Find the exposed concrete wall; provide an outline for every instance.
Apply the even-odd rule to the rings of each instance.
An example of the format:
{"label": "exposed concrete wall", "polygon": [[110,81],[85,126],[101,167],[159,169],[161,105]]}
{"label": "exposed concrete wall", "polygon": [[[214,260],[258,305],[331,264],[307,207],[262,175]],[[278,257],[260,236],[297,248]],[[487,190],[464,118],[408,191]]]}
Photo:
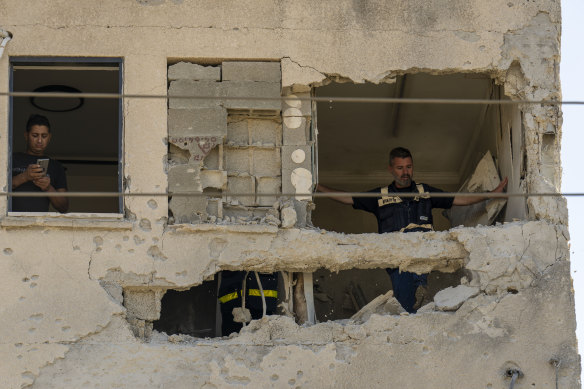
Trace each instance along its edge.
{"label": "exposed concrete wall", "polygon": [[[524,373],[518,386],[552,387],[557,376],[550,359],[561,360],[558,375],[560,387],[579,388],[580,364],[576,349],[574,306],[569,271],[565,202],[561,199],[533,198],[528,201],[529,221],[433,233],[345,235],[292,227],[285,229],[269,224],[168,224],[169,206],[166,197],[125,199],[125,220],[2,217],[0,224],[1,323],[0,371],[5,387],[65,387],[121,385],[127,387],[227,387],[250,383],[262,387],[303,385],[309,387],[399,386],[468,387],[508,387],[505,369],[518,368]],[[168,69],[168,63],[189,62],[215,66],[235,60],[281,63],[282,95],[305,93],[328,78],[389,83],[398,74],[423,70],[431,73],[476,72],[491,74],[511,99],[559,99],[558,73],[560,18],[559,2],[551,0],[422,2],[384,1],[290,2],[119,1],[34,1],[0,0],[3,27],[15,34],[0,61],[0,89],[8,90],[9,56],[112,56],[124,58],[124,93],[165,95],[176,81],[236,83],[230,71],[218,82],[215,68],[193,77],[194,69]],[[238,337],[212,341],[150,333],[150,321],[160,313],[159,300],[166,289],[189,288],[222,269],[312,271],[318,269],[384,268],[390,266],[416,271],[468,269],[472,275],[465,286],[474,290],[456,311],[443,311],[447,299],[425,306],[418,315],[372,315],[367,323],[331,322],[299,328],[287,317],[274,317],[253,323]],[[189,164],[189,155],[168,146],[174,108],[163,99],[125,99],[124,104],[124,176],[128,193],[165,191],[174,181],[169,156],[176,152],[177,166]],[[556,108],[522,105],[525,175],[521,188],[534,193],[559,189],[559,113]],[[280,107],[282,143],[269,148],[281,152],[281,173],[266,175],[268,191],[279,185],[272,180],[280,178],[285,192],[292,153],[307,144],[306,139],[286,129],[306,127],[306,115],[293,100]],[[211,189],[229,182],[231,169],[226,169],[225,148],[234,153],[253,148],[253,136],[243,148],[235,128],[231,131],[233,145],[229,145],[229,124],[238,120],[228,117],[219,143],[204,160],[202,173],[195,183],[210,182]],[[8,99],[0,96],[0,147],[8,151]],[[0,153],[0,181],[7,183],[7,153]],[[218,213],[219,201],[207,204],[198,215]],[[0,198],[0,212],[5,215],[6,199]]]}

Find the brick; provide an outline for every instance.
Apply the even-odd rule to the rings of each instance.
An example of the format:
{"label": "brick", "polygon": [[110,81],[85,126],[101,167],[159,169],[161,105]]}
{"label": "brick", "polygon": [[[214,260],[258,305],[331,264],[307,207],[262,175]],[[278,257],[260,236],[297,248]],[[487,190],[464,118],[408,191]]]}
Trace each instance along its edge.
{"label": "brick", "polygon": [[284,117],[282,126],[283,136],[283,145],[292,145],[303,146],[308,144],[310,139],[310,118],[304,117]]}
{"label": "brick", "polygon": [[[266,194],[279,193],[281,190],[281,177],[258,177],[257,180],[257,194]],[[277,200],[278,196],[257,196],[257,201],[258,205],[263,206],[272,206]]]}
{"label": "brick", "polygon": [[[231,177],[228,177],[227,189],[229,193],[252,194],[255,194],[255,180],[253,176],[235,176]],[[237,200],[239,203],[245,206],[251,206],[255,205],[255,196],[228,196],[228,200],[231,199]]]}
{"label": "brick", "polygon": [[260,81],[281,83],[281,68],[279,62],[222,62],[222,81]]}
{"label": "brick", "polygon": [[207,219],[207,203],[208,199],[206,197],[198,196],[187,197],[185,196],[173,196],[169,202],[169,208],[172,213],[175,220],[175,224],[180,223],[196,223]]}
{"label": "brick", "polygon": [[253,171],[252,169],[253,175],[260,177],[261,176],[280,176],[281,172],[281,168],[280,149],[278,148],[269,149],[253,148]]}
{"label": "brick", "polygon": [[168,126],[169,136],[179,137],[184,136],[202,135],[211,136],[225,136],[227,133],[227,110],[221,107],[215,107],[211,108],[181,109],[168,109]]}
{"label": "brick", "polygon": [[249,145],[249,135],[248,124],[247,119],[241,119],[241,117],[237,120],[230,120],[227,125],[227,136],[226,143],[231,144],[245,146]]}
{"label": "brick", "polygon": [[225,147],[224,150],[225,162],[224,166],[226,171],[230,174],[250,174],[250,156],[249,149],[242,149]]}
{"label": "brick", "polygon": [[245,208],[241,206],[234,206],[224,205],[223,212],[224,216],[239,218],[249,218],[247,219],[256,218],[260,218],[260,219],[265,217],[273,211],[273,207],[265,208]]}
{"label": "brick", "polygon": [[[223,104],[225,108],[231,109],[260,110],[281,111],[280,91],[280,84],[272,82],[235,81],[224,81],[222,83],[224,96],[229,97],[243,97],[243,99],[231,100],[225,100]],[[274,100],[246,100],[245,97],[278,98]]]}
{"label": "brick", "polygon": [[249,131],[251,134],[251,143],[253,144],[281,146],[282,141],[282,126],[279,121],[268,119],[248,119],[248,125]]}
{"label": "brick", "polygon": [[169,167],[168,176],[168,190],[175,193],[196,192],[202,191],[199,174],[199,165],[185,164],[183,165],[177,165]]}
{"label": "brick", "polygon": [[221,97],[223,94],[223,90],[222,83],[218,82],[206,81],[180,80],[171,81],[168,92],[169,100],[169,108],[174,109],[202,108],[215,107],[219,107],[222,103],[220,99],[173,99],[172,96],[200,96]]}
{"label": "brick", "polygon": [[179,62],[179,63],[169,66],[168,71],[168,80],[170,81],[182,79],[199,80],[220,81],[221,77],[221,68],[218,66],[204,66],[196,64],[184,62]]}
{"label": "brick", "polygon": [[227,185],[227,172],[220,170],[200,170],[200,176],[201,186],[203,189],[208,188],[225,189]]}
{"label": "brick", "polygon": [[160,315],[160,301],[155,291],[149,290],[140,290],[124,289],[124,306],[126,307],[128,315],[132,316],[138,319],[153,321],[154,320],[158,320]]}

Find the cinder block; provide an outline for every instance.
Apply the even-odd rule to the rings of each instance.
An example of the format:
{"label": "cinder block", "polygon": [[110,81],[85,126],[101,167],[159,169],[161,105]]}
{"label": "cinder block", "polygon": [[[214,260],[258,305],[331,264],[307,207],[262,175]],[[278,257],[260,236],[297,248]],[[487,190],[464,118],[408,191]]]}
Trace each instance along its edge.
{"label": "cinder block", "polygon": [[[298,179],[308,179],[312,180],[312,163],[311,146],[282,146],[281,150],[282,156],[282,192],[287,193],[302,193],[311,190],[310,182],[303,181],[301,186],[298,185]],[[296,187],[293,183],[293,175],[297,183]]]}
{"label": "cinder block", "polygon": [[224,147],[225,165],[224,163],[225,169],[229,174],[250,174],[250,154],[249,149],[234,148]]}
{"label": "cinder block", "polygon": [[202,190],[199,174],[200,170],[199,165],[187,164],[182,165],[177,165],[169,167],[168,176],[168,190],[175,193],[196,192],[201,192]]}
{"label": "cinder block", "polygon": [[160,319],[160,301],[159,296],[154,290],[143,290],[125,289],[123,293],[124,297],[124,306],[126,307],[128,315],[138,319],[151,321]]}
{"label": "cinder block", "polygon": [[[281,111],[280,90],[280,83],[270,82],[236,81],[222,81],[224,97],[242,97],[242,99],[226,99],[223,104],[225,108],[230,109],[259,110]],[[274,100],[251,100],[245,99],[245,97],[266,98],[274,98]]]}
{"label": "cinder block", "polygon": [[284,117],[282,126],[283,130],[283,145],[293,145],[300,146],[307,145],[309,141],[310,137],[310,118],[304,117]]}
{"label": "cinder block", "polygon": [[281,83],[281,67],[279,62],[222,62],[222,81],[260,81]]}
{"label": "cinder block", "polygon": [[227,136],[226,143],[231,144],[245,146],[249,145],[249,133],[247,119],[242,119],[240,116],[239,119],[234,119],[229,121],[227,125]]}
{"label": "cinder block", "polygon": [[[298,112],[294,111],[289,111],[291,109],[298,110],[301,117],[302,116],[308,117],[312,115],[312,104],[310,100],[306,100],[310,98],[310,93],[296,93],[292,94],[282,93],[287,94],[282,102],[282,109],[283,117],[287,112],[291,115],[297,116]],[[287,93],[289,88],[288,87],[286,91]]]}
{"label": "cinder block", "polygon": [[228,185],[227,189],[229,194],[250,194],[247,196],[239,196],[229,195],[227,200],[237,200],[241,204],[245,206],[251,206],[255,205],[255,180],[253,176],[234,176],[232,177],[228,177]]}
{"label": "cinder block", "polygon": [[227,185],[227,172],[220,170],[200,170],[200,177],[201,185],[203,189],[208,188],[225,189]]}
{"label": "cinder block", "polygon": [[[257,194],[273,194],[280,193],[281,189],[281,177],[258,177],[257,180]],[[271,206],[277,201],[278,197],[276,195],[272,196],[257,196],[257,201],[258,205],[263,206]]]}
{"label": "cinder block", "polygon": [[280,176],[281,172],[281,168],[280,149],[276,148],[270,149],[254,148],[252,152],[253,152],[253,175],[260,177],[263,176]]}
{"label": "cinder block", "polygon": [[172,213],[175,220],[175,224],[184,223],[196,223],[207,219],[207,198],[203,196],[173,196],[169,202],[169,208]]}
{"label": "cinder block", "polygon": [[221,77],[221,70],[220,66],[204,66],[196,64],[184,62],[180,62],[176,64],[168,67],[168,80],[170,81],[182,79],[199,80],[220,81]]}
{"label": "cinder block", "polygon": [[168,109],[168,126],[169,136],[174,137],[192,136],[196,135],[215,136],[225,136],[227,133],[227,112],[225,108],[219,107],[211,108],[181,109]]}
{"label": "cinder block", "polygon": [[279,121],[270,119],[248,119],[248,127],[251,134],[251,144],[271,145],[280,146],[282,142],[282,125]]}
{"label": "cinder block", "polygon": [[180,80],[171,81],[168,92],[169,100],[169,108],[174,109],[205,108],[221,106],[222,102],[220,99],[175,98],[171,98],[174,96],[195,96],[220,98],[223,94],[223,90],[222,83],[218,82],[206,81]]}

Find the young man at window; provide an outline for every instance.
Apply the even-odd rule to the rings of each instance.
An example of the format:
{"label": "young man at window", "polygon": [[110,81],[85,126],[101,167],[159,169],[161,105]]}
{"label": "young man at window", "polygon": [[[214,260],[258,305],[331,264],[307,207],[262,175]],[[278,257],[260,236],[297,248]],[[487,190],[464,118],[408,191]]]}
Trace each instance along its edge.
{"label": "young man at window", "polygon": [[[65,171],[60,163],[47,157],[45,151],[51,139],[51,127],[47,118],[40,115],[31,115],[27,123],[26,130],[24,134],[26,143],[26,153],[14,153],[12,157],[12,192],[67,192],[67,181]],[[50,203],[58,212],[65,213],[68,209],[68,197],[12,197],[12,212],[48,212]],[[50,159],[46,171],[38,163],[40,159]]]}

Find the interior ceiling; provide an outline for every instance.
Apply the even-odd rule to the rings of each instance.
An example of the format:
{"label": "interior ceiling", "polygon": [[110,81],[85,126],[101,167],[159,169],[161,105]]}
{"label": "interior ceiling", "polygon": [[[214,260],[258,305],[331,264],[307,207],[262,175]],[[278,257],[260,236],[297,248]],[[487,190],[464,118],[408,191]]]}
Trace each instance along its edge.
{"label": "interior ceiling", "polygon": [[[13,98],[13,151],[25,151],[25,145],[23,135],[28,118],[32,113],[46,116],[50,120],[53,136],[46,153],[51,157],[62,160],[101,161],[117,161],[119,145],[119,101],[115,99],[95,99],[85,98],[82,106],[70,112],[49,112],[34,106],[28,97]],[[63,85],[74,88],[86,93],[119,93],[119,70],[117,64],[43,64],[21,64],[15,63],[13,67],[13,92],[33,92],[36,88],[48,85]],[[72,99],[59,99],[49,102],[43,99],[37,99],[41,107],[72,107]]]}
{"label": "interior ceiling", "polygon": [[[391,179],[387,170],[389,149],[400,146],[410,149],[414,158],[414,179],[434,184],[456,186],[460,184],[463,165],[472,151],[471,145],[474,133],[480,130],[480,125],[484,115],[485,105],[423,104],[399,104],[322,102],[317,104],[319,179],[321,183],[381,185]],[[427,74],[414,74],[401,77],[393,84],[368,84],[334,83],[315,89],[318,97],[393,97],[428,98],[488,99],[493,89],[493,81],[486,76],[473,74],[461,74],[436,76]]]}

